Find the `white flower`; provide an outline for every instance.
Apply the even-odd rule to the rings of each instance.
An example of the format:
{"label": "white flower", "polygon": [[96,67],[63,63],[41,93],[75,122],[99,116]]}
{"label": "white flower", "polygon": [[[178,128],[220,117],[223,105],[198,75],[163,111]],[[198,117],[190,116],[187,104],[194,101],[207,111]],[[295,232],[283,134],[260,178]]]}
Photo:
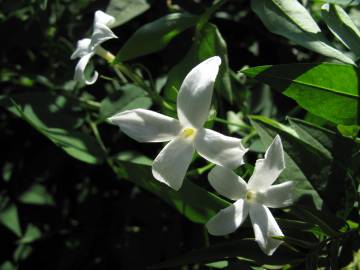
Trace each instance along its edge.
{"label": "white flower", "polygon": [[244,221],[249,213],[253,227],[256,240],[263,252],[271,256],[282,242],[271,237],[274,236],[284,236],[276,221],[268,208],[278,208],[287,206],[292,203],[292,186],[293,182],[289,181],[276,185],[272,185],[285,167],[282,143],[280,137],[276,136],[274,140],[265,153],[265,158],[257,160],[253,174],[247,183],[240,177],[230,170],[221,166],[217,166],[210,172],[208,177],[211,185],[220,194],[236,202],[230,206],[222,210],[209,220],[206,226],[209,233],[216,236],[229,234],[235,231]]}
{"label": "white flower", "polygon": [[110,39],[117,38],[117,36],[113,33],[109,27],[115,22],[115,18],[99,10],[95,12],[95,16],[92,36],[89,38],[82,39],[78,41],[76,49],[71,56],[71,60],[72,59],[80,58],[75,68],[75,74],[74,78],[75,80],[89,85],[95,83],[98,77],[98,72],[95,71],[89,81],[85,77],[85,69],[91,57],[96,53],[110,62],[114,59],[114,56],[110,53],[102,48],[100,44]]}
{"label": "white flower", "polygon": [[138,109],[125,111],[114,116],[109,119],[112,123],[118,125],[123,132],[134,139],[140,142],[163,142],[170,141],[162,150],[155,159],[153,163],[152,170],[153,175],[158,181],[162,182],[176,190],[180,189],[188,168],[192,160],[193,154],[195,149],[204,158],[216,164],[231,168],[235,168],[243,163],[243,156],[247,150],[241,145],[241,140],[236,138],[225,136],[209,129],[203,128],[203,125],[207,119],[209,114],[214,84],[221,63],[221,59],[217,55],[204,61],[191,70],[182,83],[177,99],[177,112],[179,120],[151,111],[142,109]]}

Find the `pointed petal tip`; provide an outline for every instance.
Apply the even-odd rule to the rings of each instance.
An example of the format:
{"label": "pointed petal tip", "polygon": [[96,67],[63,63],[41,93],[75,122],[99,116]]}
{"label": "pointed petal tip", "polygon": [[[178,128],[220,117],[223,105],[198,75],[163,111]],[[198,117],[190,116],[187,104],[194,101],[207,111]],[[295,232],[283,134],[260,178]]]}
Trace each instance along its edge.
{"label": "pointed petal tip", "polygon": [[215,65],[220,66],[222,62],[221,58],[218,56],[214,56],[210,58],[206,61],[208,61]]}
{"label": "pointed petal tip", "polygon": [[154,169],[154,167],[152,167],[152,174],[155,179],[168,187],[176,191],[179,191],[182,186],[182,183],[178,184],[179,183],[175,183],[171,184]]}

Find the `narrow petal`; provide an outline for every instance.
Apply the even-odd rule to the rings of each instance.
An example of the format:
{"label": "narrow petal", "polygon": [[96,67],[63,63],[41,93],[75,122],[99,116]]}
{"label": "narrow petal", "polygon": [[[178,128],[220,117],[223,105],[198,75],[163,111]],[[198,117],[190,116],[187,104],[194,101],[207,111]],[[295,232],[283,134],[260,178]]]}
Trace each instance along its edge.
{"label": "narrow petal", "polygon": [[115,23],[115,18],[112,16],[100,10],[97,10],[95,13],[94,23],[99,23],[108,26],[110,26]]}
{"label": "narrow petal", "polygon": [[181,187],[185,176],[192,159],[194,151],[191,141],[180,137],[178,137],[171,141],[166,145],[155,159],[152,167],[152,171],[154,178],[163,183],[167,185],[175,190],[179,190]]}
{"label": "narrow petal", "polygon": [[245,198],[246,193],[247,189],[247,185],[245,181],[231,170],[221,166],[217,166],[211,170],[208,176],[209,181],[211,185],[219,194],[232,200],[237,200]]}
{"label": "narrow petal", "polygon": [[249,205],[245,201],[240,199],[230,206],[220,211],[207,222],[206,227],[209,233],[216,236],[226,235],[235,232],[245,220],[248,214],[249,210]]}
{"label": "narrow petal", "polygon": [[223,166],[232,169],[236,168],[244,163],[243,161],[243,157],[247,150],[241,143],[241,140],[233,137],[226,136],[212,130],[208,129],[199,129],[196,135],[195,142],[195,148],[200,155],[204,158],[215,164]]}
{"label": "narrow petal", "polygon": [[292,181],[288,181],[277,185],[273,185],[271,186],[266,190],[260,194],[262,202],[262,203],[268,207],[273,208],[279,208],[288,206],[292,204],[293,200],[293,183]]}
{"label": "narrow petal", "polygon": [[221,63],[221,57],[215,56],[204,61],[192,69],[185,78],[181,86],[177,99],[177,111],[180,122],[185,126],[190,126],[198,128],[202,127],[207,118],[209,113],[215,80]]}
{"label": "narrow petal", "polygon": [[89,54],[82,56],[78,62],[75,68],[75,72],[74,79],[75,80],[81,83],[84,83],[88,85],[94,84],[98,78],[98,72],[95,71],[93,75],[91,76],[89,80],[86,79],[85,74],[85,70],[88,63],[90,59],[93,55],[95,53],[89,53]]}
{"label": "narrow petal", "polygon": [[91,39],[91,44],[94,48],[98,46],[102,43],[110,39],[113,39],[118,37],[113,33],[109,27],[103,24],[97,23],[95,23]]}
{"label": "narrow petal", "polygon": [[91,45],[91,39],[85,38],[87,39],[82,39],[77,42],[77,46],[75,50],[71,56],[71,58],[72,60],[78,58],[80,58],[92,52]]}
{"label": "narrow petal", "polygon": [[259,204],[254,203],[250,205],[250,216],[253,226],[256,241],[264,253],[270,256],[274,253],[277,248],[281,245],[282,241],[278,240],[272,238],[272,236],[284,236],[276,221],[272,215],[270,211],[266,206]]}
{"label": "narrow petal", "polygon": [[256,191],[262,190],[266,189],[271,186],[283,170],[285,168],[284,155],[282,143],[279,135],[277,135],[267,150],[265,154],[265,158],[257,160],[255,166],[254,172],[249,181],[248,184],[249,189]]}
{"label": "narrow petal", "polygon": [[181,132],[181,127],[179,121],[173,118],[148,110],[142,109],[136,109],[132,110],[128,110],[117,114],[109,118],[109,121],[114,124],[119,126],[122,131],[130,137],[134,139],[139,142],[163,142],[171,140],[177,136]]}

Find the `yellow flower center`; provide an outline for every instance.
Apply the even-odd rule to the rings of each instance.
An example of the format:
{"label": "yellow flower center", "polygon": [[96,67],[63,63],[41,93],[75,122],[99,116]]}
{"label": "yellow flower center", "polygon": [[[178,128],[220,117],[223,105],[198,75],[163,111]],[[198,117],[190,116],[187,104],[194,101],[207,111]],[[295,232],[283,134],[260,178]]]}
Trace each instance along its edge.
{"label": "yellow flower center", "polygon": [[196,132],[194,128],[185,128],[182,132],[182,136],[185,138],[187,138],[195,135],[195,131]]}
{"label": "yellow flower center", "polygon": [[254,192],[248,191],[246,192],[246,196],[245,196],[247,201],[253,201],[255,199],[256,195]]}

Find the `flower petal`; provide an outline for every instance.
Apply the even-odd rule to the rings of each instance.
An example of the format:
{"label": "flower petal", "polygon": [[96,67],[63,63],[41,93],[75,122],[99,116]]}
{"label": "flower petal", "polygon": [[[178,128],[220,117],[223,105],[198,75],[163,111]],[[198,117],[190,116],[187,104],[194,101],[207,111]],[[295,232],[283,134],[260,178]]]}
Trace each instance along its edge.
{"label": "flower petal", "polygon": [[141,109],[136,109],[132,110],[128,110],[117,114],[107,119],[112,123],[119,126],[122,131],[130,137],[134,139],[139,142],[163,142],[171,140],[177,136],[180,132],[181,128],[180,124],[178,120],[155,112],[149,110]]}
{"label": "flower petal", "polygon": [[230,206],[224,209],[223,209],[214,216],[206,223],[206,227],[209,233],[216,236],[226,235],[234,232],[243,223],[247,216],[249,211],[249,204],[245,201],[240,199]]}
{"label": "flower petal", "polygon": [[82,56],[78,62],[75,68],[75,71],[74,80],[79,81],[77,82],[88,84],[86,85],[94,84],[98,78],[98,72],[95,71],[93,75],[91,76],[89,80],[86,79],[85,74],[85,70],[88,63],[90,59],[94,54],[95,53],[89,53],[89,54]]}
{"label": "flower petal", "polygon": [[273,185],[263,192],[261,194],[263,204],[271,208],[279,208],[288,206],[292,204],[293,200],[293,193],[292,191],[293,187],[293,183],[292,181],[288,181],[277,185]]}
{"label": "flower petal", "polygon": [[109,27],[103,24],[99,23],[95,23],[91,39],[91,44],[94,48],[98,46],[102,43],[110,39],[113,39],[118,37],[113,33]]}
{"label": "flower petal", "polygon": [[95,13],[94,23],[99,23],[108,26],[110,26],[115,23],[115,18],[112,16],[100,10],[97,10]]}
{"label": "flower petal", "polygon": [[87,39],[82,39],[77,42],[77,46],[75,50],[71,56],[71,58],[72,60],[78,58],[80,58],[92,52],[91,45],[91,39],[85,38]]}
{"label": "flower petal", "polygon": [[280,240],[273,239],[272,236],[284,236],[276,221],[270,211],[266,206],[255,203],[250,204],[250,216],[253,226],[256,241],[264,253],[270,256],[274,253],[277,248],[281,245],[282,241]]}
{"label": "flower petal", "polygon": [[267,150],[265,154],[265,158],[257,160],[255,166],[254,172],[250,179],[248,183],[248,188],[257,191],[266,189],[271,186],[283,170],[285,168],[284,155],[283,148],[280,136],[278,134],[274,139],[272,143]]}
{"label": "flower petal", "polygon": [[243,157],[247,150],[241,143],[240,139],[223,135],[219,133],[209,129],[202,129],[204,128],[198,130],[196,135],[195,142],[195,148],[200,155],[204,158],[215,164],[223,166],[232,169],[237,167],[243,164]]}
{"label": "flower petal", "polygon": [[152,167],[152,171],[154,178],[163,183],[176,190],[179,190],[181,187],[188,168],[192,160],[193,155],[194,151],[193,146],[190,140],[185,139],[181,137],[178,137],[168,143],[161,151],[155,159]]}
{"label": "flower petal", "polygon": [[208,176],[209,181],[211,185],[219,194],[232,200],[238,200],[242,198],[244,199],[246,194],[247,189],[247,185],[245,181],[231,170],[221,166],[217,166],[211,170]]}
{"label": "flower petal", "polygon": [[180,122],[185,126],[189,126],[198,128],[203,126],[204,123],[208,117],[209,113],[215,80],[221,63],[221,58],[217,56],[208,59],[199,64],[191,70],[185,78],[181,86],[177,99],[177,111]]}

